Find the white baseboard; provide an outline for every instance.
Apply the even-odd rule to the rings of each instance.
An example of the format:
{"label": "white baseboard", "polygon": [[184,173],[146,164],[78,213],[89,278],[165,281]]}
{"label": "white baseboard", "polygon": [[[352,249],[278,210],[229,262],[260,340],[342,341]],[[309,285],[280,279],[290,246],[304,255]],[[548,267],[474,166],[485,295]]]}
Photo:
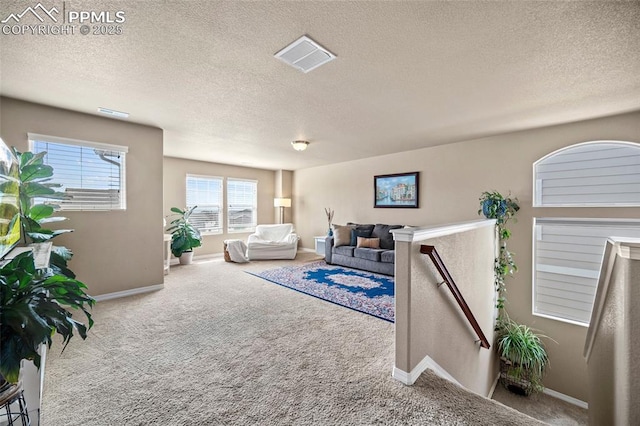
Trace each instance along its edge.
{"label": "white baseboard", "polygon": [[[544,388],[543,393],[553,397],[572,404],[584,409],[588,409],[588,403],[583,401],[567,395],[553,390],[552,389]],[[488,398],[492,399],[494,393],[497,386],[499,382],[500,374],[498,374],[490,390]]]}
{"label": "white baseboard", "polygon": [[430,369],[436,373],[437,375],[450,381],[460,386],[462,386],[459,382],[429,356],[426,356],[409,373],[403,371],[394,366],[392,374],[392,377],[407,385],[412,385],[426,369]]}
{"label": "white baseboard", "polygon": [[492,399],[493,395],[498,384],[499,383],[500,373],[498,373],[495,380],[494,381],[492,387],[491,387],[488,395],[487,398]]}
{"label": "white baseboard", "polygon": [[543,393],[553,397],[572,404],[584,409],[588,409],[588,403],[584,401],[578,399],[556,391],[546,388],[543,391]]}
{"label": "white baseboard", "polygon": [[143,287],[122,291],[110,293],[94,296],[94,299],[99,302],[102,301],[113,299],[126,297],[142,293],[145,293],[160,290],[164,288],[164,283],[155,285]]}
{"label": "white baseboard", "polygon": [[[193,260],[194,261],[204,261],[223,257],[224,253],[220,252],[222,253],[218,253],[199,255],[194,255]],[[173,257],[170,260],[170,265],[173,266],[179,265],[179,258]]]}

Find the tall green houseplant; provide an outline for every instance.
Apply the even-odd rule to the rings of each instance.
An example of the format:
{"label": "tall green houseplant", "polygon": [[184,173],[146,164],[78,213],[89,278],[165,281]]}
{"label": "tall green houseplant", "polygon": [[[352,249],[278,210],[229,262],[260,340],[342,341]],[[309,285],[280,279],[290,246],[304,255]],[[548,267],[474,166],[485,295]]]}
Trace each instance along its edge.
{"label": "tall green houseplant", "polygon": [[193,206],[192,208],[184,210],[176,207],[172,207],[171,210],[174,214],[175,218],[170,222],[170,226],[166,230],[172,234],[171,248],[172,254],[176,257],[181,257],[183,253],[192,252],[193,248],[201,247],[202,241],[202,237],[200,233],[190,222],[190,218],[197,206]]}
{"label": "tall green houseplant", "polygon": [[506,298],[506,277],[513,275],[517,270],[513,255],[508,249],[507,242],[511,236],[511,232],[507,227],[507,223],[511,220],[515,221],[515,215],[520,209],[517,198],[505,197],[497,191],[483,192],[480,198],[480,209],[477,214],[483,214],[486,218],[495,219],[499,240],[499,251],[494,264],[495,287],[497,294],[498,317],[496,323],[497,350],[500,357],[500,381],[504,387],[512,392],[523,395],[527,395],[543,390],[542,377],[549,360],[547,353],[541,338],[546,336],[539,335],[526,325],[519,324],[508,316],[505,306]]}
{"label": "tall green houseplant", "polygon": [[517,266],[513,258],[513,254],[507,249],[507,242],[511,236],[511,231],[507,228],[507,224],[512,218],[515,222],[515,215],[520,209],[517,198],[505,197],[497,191],[491,192],[483,192],[480,198],[480,209],[477,214],[482,214],[489,219],[495,219],[499,240],[499,252],[494,264],[495,274],[495,288],[498,295],[497,299],[498,317],[499,322],[503,318],[506,298],[506,288],[505,281],[506,277],[511,276],[517,271]]}
{"label": "tall green houseplant", "polygon": [[[46,152],[37,153],[27,152],[22,153],[13,148],[13,151],[19,162],[19,196],[22,234],[25,244],[47,242],[62,234],[74,232],[70,229],[58,229],[54,230],[46,228],[50,224],[64,221],[68,218],[52,215],[59,209],[58,205],[50,202],[50,200],[61,200],[68,198],[66,194],[56,190],[61,185],[50,182],[53,176],[53,168],[43,162]],[[74,254],[67,247],[53,245],[51,253],[50,266],[54,273],[63,275],[75,279],[75,275],[68,267],[68,262]]]}
{"label": "tall green houseplant", "polygon": [[[88,309],[95,304],[95,300],[85,293],[86,285],[75,279],[75,274],[66,266],[72,255],[68,248],[53,246],[51,253],[49,268],[37,269],[31,252],[22,253],[0,268],[0,373],[8,382],[18,382],[21,360],[31,360],[39,369],[41,358],[39,351],[41,344],[45,343],[50,347],[52,343],[52,336],[57,333],[63,337],[64,349],[76,332],[85,340],[88,331],[93,325],[93,320]],[[52,216],[57,206],[40,202],[46,199],[52,200],[63,199],[66,195],[55,190],[58,185],[50,183],[54,170],[43,162],[45,152],[37,154],[29,152],[22,153],[14,149],[14,153],[19,162],[19,201],[22,232],[25,243],[38,243],[49,242],[57,236],[72,231],[67,229],[53,230],[46,228],[47,224],[62,221],[66,218]],[[88,326],[73,318],[70,310],[81,310],[87,318]]]}

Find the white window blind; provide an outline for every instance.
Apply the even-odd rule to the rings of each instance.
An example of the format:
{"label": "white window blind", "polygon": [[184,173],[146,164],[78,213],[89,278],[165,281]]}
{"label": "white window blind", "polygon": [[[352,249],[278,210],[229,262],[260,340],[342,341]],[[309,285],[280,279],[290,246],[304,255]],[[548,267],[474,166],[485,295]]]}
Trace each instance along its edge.
{"label": "white window blind", "polygon": [[214,177],[191,175],[187,175],[186,182],[186,199],[187,209],[197,205],[196,209],[192,214],[190,220],[194,227],[199,230],[202,234],[217,234],[222,233],[222,207],[223,179],[219,177]]}
{"label": "white window blind", "polygon": [[125,159],[128,147],[85,141],[75,140],[35,134],[29,134],[30,150],[35,153],[47,151],[44,162],[53,167],[53,175],[52,182],[62,185],[58,190],[68,194],[68,199],[55,201],[60,206],[62,210],[122,210],[126,209]]}
{"label": "white window blind", "polygon": [[249,180],[235,179],[229,178],[227,181],[227,203],[228,233],[239,232],[254,232],[257,224],[257,181]]}
{"label": "white window blind", "polygon": [[598,141],[578,144],[553,152],[534,163],[534,207],[593,206],[640,206],[640,144],[628,142],[608,141]]}
{"label": "white window blind", "polygon": [[612,219],[573,219],[537,218],[534,223],[533,314],[582,325],[588,325],[591,313],[607,237],[627,237],[640,238],[640,220]]}

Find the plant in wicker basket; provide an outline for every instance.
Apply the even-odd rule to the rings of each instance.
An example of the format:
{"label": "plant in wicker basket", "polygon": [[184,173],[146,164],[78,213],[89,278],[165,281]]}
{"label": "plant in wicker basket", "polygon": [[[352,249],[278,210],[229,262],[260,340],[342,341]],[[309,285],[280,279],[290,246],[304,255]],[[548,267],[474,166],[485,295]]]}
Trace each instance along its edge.
{"label": "plant in wicker basket", "polygon": [[501,321],[497,336],[497,345],[501,363],[500,374],[500,380],[504,387],[515,393],[523,395],[529,395],[533,392],[538,392],[544,389],[542,385],[542,378],[549,361],[546,350],[541,338],[549,338],[546,336],[537,334],[528,326],[520,324],[505,316]]}

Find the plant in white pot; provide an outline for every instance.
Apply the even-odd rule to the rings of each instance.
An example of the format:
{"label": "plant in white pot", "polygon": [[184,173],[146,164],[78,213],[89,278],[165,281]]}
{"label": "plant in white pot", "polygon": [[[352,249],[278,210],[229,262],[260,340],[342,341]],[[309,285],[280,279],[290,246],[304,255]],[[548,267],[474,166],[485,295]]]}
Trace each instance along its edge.
{"label": "plant in white pot", "polygon": [[[37,266],[32,252],[21,253],[0,267],[0,386],[3,382],[18,383],[22,360],[32,361],[38,369],[41,361],[40,347],[44,344],[51,348],[53,335],[58,334],[63,337],[63,351],[76,331],[84,341],[87,337],[87,332],[94,325],[89,309],[94,306],[95,300],[86,293],[87,285],[75,279],[75,275],[66,265],[74,253],[62,246],[52,246],[48,267]],[[53,215],[59,207],[50,200],[65,199],[64,193],[55,190],[59,185],[52,183],[53,168],[43,162],[46,152],[36,154],[29,152],[21,153],[14,148],[13,153],[18,163],[19,173],[17,178],[0,174],[0,208],[14,193],[17,185],[19,210],[12,222],[19,221],[24,243],[41,244],[51,244],[54,237],[73,231],[66,229],[49,230],[49,224],[66,220],[66,218]],[[86,316],[87,325],[81,322],[75,314],[80,311]]]}
{"label": "plant in white pot", "polygon": [[173,255],[180,259],[180,264],[191,264],[193,255],[193,249],[202,245],[202,238],[200,233],[189,221],[191,215],[198,206],[195,206],[189,209],[181,209],[173,206],[171,210],[176,218],[171,221],[167,231],[172,234],[171,249]]}

